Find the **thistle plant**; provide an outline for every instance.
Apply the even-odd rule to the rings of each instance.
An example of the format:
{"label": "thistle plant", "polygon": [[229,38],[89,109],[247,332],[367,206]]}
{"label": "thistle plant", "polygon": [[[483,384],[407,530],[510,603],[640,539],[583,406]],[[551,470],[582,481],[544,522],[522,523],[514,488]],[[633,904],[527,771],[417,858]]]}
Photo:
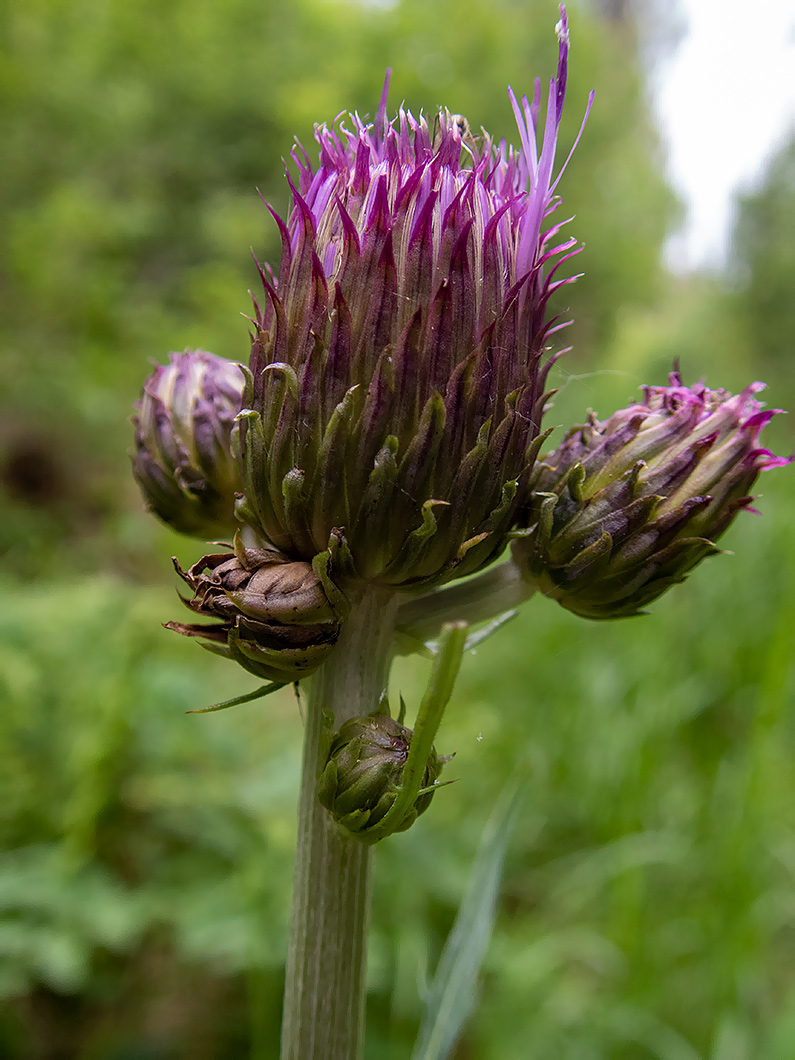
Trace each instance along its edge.
{"label": "thistle plant", "polygon": [[[293,151],[292,202],[286,221],[271,209],[283,246],[277,273],[262,265],[247,368],[195,351],[176,356],[147,381],[137,417],[134,470],[149,507],[179,531],[228,541],[179,573],[191,592],[184,603],[202,622],[167,624],[270,683],[238,702],[312,675],[306,709],[298,844],[282,1038],[282,1060],[354,1060],[361,1055],[369,876],[373,844],[409,827],[431,805],[443,761],[433,744],[465,648],[500,625],[501,617],[539,591],[587,618],[633,615],[716,550],[714,542],[749,501],[757,473],[789,462],[760,447],[759,434],[774,413],[761,410],[755,383],[736,397],[700,384],[686,388],[676,372],[667,387],[646,387],[643,402],[571,430],[557,449],[539,459],[555,333],[568,322],[551,314],[550,299],[574,277],[561,268],[580,248],[564,231],[556,188],[569,159],[556,161],[569,55],[569,29],[561,7],[557,69],[545,98],[538,80],[531,100],[508,92],[517,125],[517,148],[473,132],[466,119],[443,110],[431,122],[404,109],[388,118],[388,77],[372,123],[357,116],[316,128],[318,164],[299,146]],[[415,649],[433,657],[432,674],[411,730],[390,716],[385,695],[391,658]],[[513,541],[510,559],[494,563]]]}

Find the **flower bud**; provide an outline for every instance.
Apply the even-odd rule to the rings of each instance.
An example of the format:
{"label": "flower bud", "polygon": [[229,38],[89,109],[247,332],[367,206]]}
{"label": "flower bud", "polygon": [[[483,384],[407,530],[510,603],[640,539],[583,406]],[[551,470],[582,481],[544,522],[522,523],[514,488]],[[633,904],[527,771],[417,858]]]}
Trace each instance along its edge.
{"label": "flower bud", "polygon": [[134,474],[148,508],[178,532],[210,540],[231,534],[236,524],[234,513],[235,492],[240,489],[235,463],[231,451],[231,434],[234,420],[241,408],[244,377],[239,365],[201,350],[187,350],[182,353],[171,353],[170,364],[158,367],[146,380],[133,422],[135,427],[135,449],[132,455]]}
{"label": "flower bud", "polygon": [[765,384],[753,383],[735,397],[723,390],[712,391],[703,384],[684,386],[677,370],[670,375],[668,387],[644,387],[644,401],[616,412],[604,423],[592,414],[586,424],[572,428],[557,449],[536,465],[529,522],[531,533],[513,543],[513,556],[527,582],[582,617],[610,618],[633,615],[679,581],[703,558],[719,551],[714,544],[739,512],[753,501],[748,493],[760,471],[790,463],[759,446],[759,433],[778,410],[764,411],[754,396]]}
{"label": "flower bud", "polygon": [[204,556],[185,573],[175,562],[177,571],[193,592],[193,598],[184,601],[190,610],[203,617],[221,619],[216,625],[168,623],[166,627],[187,636],[201,638],[206,649],[237,662],[249,672],[272,681],[294,682],[311,674],[326,658],[339,637],[340,622],[318,576],[310,564],[300,561],[292,562],[273,550],[262,548],[243,548],[237,539],[236,552]]}
{"label": "flower bud", "polygon": [[[413,733],[387,714],[376,712],[363,717],[356,717],[345,721],[331,739],[331,745],[318,784],[318,800],[331,814],[341,829],[365,842],[375,840],[367,834],[381,822],[395,801],[401,784]],[[406,831],[430,804],[438,777],[449,756],[440,756],[432,749],[423,775],[420,793],[401,819],[389,831]]]}

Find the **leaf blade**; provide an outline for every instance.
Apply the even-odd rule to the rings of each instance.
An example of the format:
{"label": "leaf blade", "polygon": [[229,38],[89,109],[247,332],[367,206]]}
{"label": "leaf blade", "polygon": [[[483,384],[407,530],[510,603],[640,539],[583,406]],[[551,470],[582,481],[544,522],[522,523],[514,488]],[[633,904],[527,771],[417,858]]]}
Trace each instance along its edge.
{"label": "leaf blade", "polygon": [[523,795],[522,785],[514,779],[504,788],[484,829],[455,923],[446,942],[430,989],[413,1054],[411,1060],[447,1060],[472,1009],[476,981],[492,935],[506,854]]}

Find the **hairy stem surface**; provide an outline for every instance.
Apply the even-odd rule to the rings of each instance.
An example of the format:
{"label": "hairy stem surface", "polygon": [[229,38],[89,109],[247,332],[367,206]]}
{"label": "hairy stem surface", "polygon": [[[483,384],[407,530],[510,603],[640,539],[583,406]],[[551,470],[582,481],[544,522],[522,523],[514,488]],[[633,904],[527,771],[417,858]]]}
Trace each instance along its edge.
{"label": "hairy stem surface", "polygon": [[342,837],[316,798],[323,711],[333,712],[335,729],[348,718],[374,711],[387,680],[388,662],[397,605],[394,598],[382,590],[370,589],[353,609],[332,654],[312,680],[306,720],[299,813],[299,822],[282,1031],[281,1060],[359,1060],[363,1052],[366,946],[370,904],[370,870],[372,849],[356,840]]}

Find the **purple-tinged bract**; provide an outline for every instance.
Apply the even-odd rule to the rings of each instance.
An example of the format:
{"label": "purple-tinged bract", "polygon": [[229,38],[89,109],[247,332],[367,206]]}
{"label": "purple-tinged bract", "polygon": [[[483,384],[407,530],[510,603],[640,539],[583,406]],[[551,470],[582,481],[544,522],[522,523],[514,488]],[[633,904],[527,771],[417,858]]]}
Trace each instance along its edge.
{"label": "purple-tinged bract", "polygon": [[538,462],[534,478],[531,511],[527,519],[531,534],[514,542],[513,555],[527,581],[583,618],[608,618],[634,615],[672,585],[681,582],[699,561],[719,551],[714,544],[739,512],[753,502],[749,492],[760,471],[787,465],[790,461],[760,446],[759,434],[778,410],[764,410],[755,396],[765,385],[753,382],[735,397],[723,390],[709,390],[702,382],[688,388],[675,370],[667,387],[644,386],[644,401],[620,410],[603,423],[592,414],[586,424],[572,428],[556,450]]}
{"label": "purple-tinged bract", "polygon": [[202,350],[187,350],[181,353],[171,353],[169,365],[157,367],[145,382],[134,420],[135,446],[132,456],[134,474],[148,507],[174,530],[208,540],[233,534],[236,523],[234,515],[235,493],[240,487],[235,463],[231,450],[231,436],[234,420],[241,408],[244,377],[239,365]]}
{"label": "purple-tinged bract", "polygon": [[308,560],[330,547],[335,578],[347,585],[367,582],[416,589],[478,570],[503,547],[525,491],[539,444],[550,334],[561,324],[547,314],[549,295],[568,279],[556,279],[556,268],[575,251],[575,239],[563,239],[549,218],[556,205],[555,153],[566,82],[568,34],[565,11],[558,27],[559,65],[547,98],[541,143],[537,144],[541,90],[537,81],[533,101],[512,99],[521,145],[518,150],[473,137],[464,118],[443,111],[431,124],[401,108],[393,122],[386,118],[386,85],[374,123],[366,125],[356,114],[334,127],[316,127],[320,163],[314,168],[303,150],[293,152],[299,174],[287,223],[274,215],[282,237],[282,257],[278,280],[262,271],[265,299],[258,311],[250,364],[253,383],[240,424],[240,450],[246,483],[238,515],[288,556]]}

